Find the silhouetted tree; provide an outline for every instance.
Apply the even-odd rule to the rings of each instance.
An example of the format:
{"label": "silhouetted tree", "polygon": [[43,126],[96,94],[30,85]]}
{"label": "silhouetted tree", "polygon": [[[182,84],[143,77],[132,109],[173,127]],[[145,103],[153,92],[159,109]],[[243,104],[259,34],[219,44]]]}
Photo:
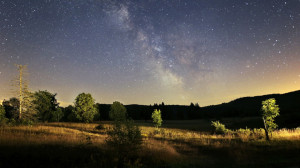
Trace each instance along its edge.
{"label": "silhouetted tree", "polygon": [[64,108],[63,107],[63,112],[64,114],[62,120],[65,121],[71,121],[69,122],[77,121],[75,114],[73,111],[74,111],[74,107],[71,105],[68,106]]}
{"label": "silhouetted tree", "polygon": [[74,113],[76,117],[79,121],[88,122],[92,122],[94,118],[95,113],[96,115],[97,110],[95,106],[95,101],[91,95],[92,94],[81,93],[76,97],[74,105]]}
{"label": "silhouetted tree", "polygon": [[111,105],[107,104],[101,104],[97,103],[96,105],[98,110],[98,113],[101,113],[101,120],[107,120],[111,119],[109,117],[109,113]]}
{"label": "silhouetted tree", "polygon": [[34,93],[35,98],[34,102],[36,106],[36,108],[38,112],[38,116],[40,120],[45,121],[59,121],[63,116],[62,110],[58,108],[59,106],[59,104],[55,98],[56,94],[53,94],[47,91],[39,91]]}
{"label": "silhouetted tree", "polygon": [[126,109],[120,102],[116,101],[111,105],[111,106],[109,114],[110,119],[114,120],[115,121],[122,121],[126,120],[127,116],[127,112]]}
{"label": "silhouetted tree", "polygon": [[2,103],[5,109],[6,113],[6,117],[9,119],[14,119],[14,120],[18,119],[19,113],[19,104],[20,104],[18,99],[13,97],[13,98],[8,99],[10,100],[4,100]]}

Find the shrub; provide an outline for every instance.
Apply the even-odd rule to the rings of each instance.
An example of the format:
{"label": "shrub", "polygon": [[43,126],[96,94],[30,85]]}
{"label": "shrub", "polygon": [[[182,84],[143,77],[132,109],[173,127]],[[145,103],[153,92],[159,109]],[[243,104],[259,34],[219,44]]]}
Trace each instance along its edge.
{"label": "shrub", "polygon": [[118,167],[123,167],[124,163],[129,162],[136,161],[137,155],[136,157],[136,152],[140,147],[142,143],[142,139],[141,132],[138,126],[134,125],[134,124],[133,120],[127,120],[123,121],[115,121],[115,122],[112,128],[111,128],[107,131],[108,137],[106,140],[106,142],[109,146],[113,147],[114,150],[117,155],[118,159]]}
{"label": "shrub", "polygon": [[121,123],[117,124],[116,124],[111,128],[107,131],[107,132],[109,136],[106,140],[107,142],[108,143],[115,147],[120,148],[125,148],[129,147],[132,149],[136,147],[141,144],[142,140],[141,133],[140,129],[135,125],[134,124],[133,120],[127,120]]}
{"label": "shrub", "polygon": [[263,139],[264,137],[264,133],[265,135],[264,131],[265,130],[261,128],[257,129],[255,127],[252,132],[252,136],[256,139]]}
{"label": "shrub", "polygon": [[246,140],[244,139],[249,139],[253,133],[252,130],[248,129],[249,128],[244,129],[240,128],[240,129],[234,131],[236,132],[234,132],[236,136],[241,137],[239,138]]}
{"label": "shrub", "polygon": [[226,129],[225,125],[221,123],[218,121],[212,121],[211,124],[214,128],[214,132],[217,134],[224,134],[222,135],[229,133],[229,131],[230,130]]}

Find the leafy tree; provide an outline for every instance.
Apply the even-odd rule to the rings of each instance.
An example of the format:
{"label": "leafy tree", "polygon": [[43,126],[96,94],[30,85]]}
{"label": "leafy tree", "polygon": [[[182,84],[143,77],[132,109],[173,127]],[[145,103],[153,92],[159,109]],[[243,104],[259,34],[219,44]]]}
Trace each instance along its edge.
{"label": "leafy tree", "polygon": [[56,94],[53,94],[47,91],[39,91],[34,93],[35,98],[34,103],[36,104],[36,108],[38,112],[38,116],[40,120],[45,121],[59,121],[62,117],[62,113],[61,108],[59,112],[59,104],[55,98]]}
{"label": "leafy tree", "polygon": [[18,99],[14,97],[8,100],[4,100],[2,103],[5,109],[6,113],[6,117],[10,119],[14,119],[14,120],[18,119],[19,113],[19,107],[20,103]]}
{"label": "leafy tree", "polygon": [[62,110],[62,108],[58,107],[60,108],[58,108],[54,111],[52,112],[52,116],[51,121],[58,122],[61,120],[64,114]]}
{"label": "leafy tree", "polygon": [[5,108],[4,107],[0,105],[0,125],[3,124],[5,124],[7,122],[7,118],[5,116]]}
{"label": "leafy tree", "polygon": [[76,118],[80,121],[87,122],[85,123],[92,122],[94,118],[95,113],[96,115],[97,110],[95,106],[95,101],[91,95],[92,94],[81,93],[76,97],[74,105],[74,111]]}
{"label": "leafy tree", "polygon": [[275,123],[274,122],[274,118],[279,115],[279,108],[277,104],[276,106],[276,101],[273,97],[262,102],[262,108],[261,108],[263,115],[262,113],[262,117],[264,124],[264,128],[266,136],[266,140],[270,141],[269,134],[270,132],[271,134],[273,130],[277,128],[277,124]]}
{"label": "leafy tree", "polygon": [[74,111],[74,107],[72,105],[68,105],[70,106],[65,107],[63,111],[64,115],[63,113],[63,121],[76,121],[76,117],[74,112],[72,111]]}
{"label": "leafy tree", "polygon": [[153,122],[156,128],[160,127],[162,124],[161,111],[156,109],[155,109],[153,113],[152,112],[152,116]]}
{"label": "leafy tree", "polygon": [[126,108],[120,103],[121,102],[115,101],[111,106],[109,114],[110,119],[114,120],[115,121],[125,121],[127,117],[127,112]]}

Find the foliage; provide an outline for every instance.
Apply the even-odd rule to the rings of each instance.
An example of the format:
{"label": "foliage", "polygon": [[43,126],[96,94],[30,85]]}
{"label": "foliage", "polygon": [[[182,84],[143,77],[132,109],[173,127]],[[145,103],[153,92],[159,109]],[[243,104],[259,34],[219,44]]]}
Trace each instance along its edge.
{"label": "foliage", "polygon": [[5,100],[2,102],[3,106],[4,107],[6,112],[6,116],[8,119],[12,119],[17,120],[19,115],[19,107],[20,103],[18,99],[14,97],[12,98],[8,99],[10,100]]}
{"label": "foliage", "polygon": [[72,105],[70,105],[64,108],[62,108],[63,113],[63,117],[62,120],[65,121],[76,121],[76,118],[74,112],[73,114],[74,108]]}
{"label": "foliage", "polygon": [[56,110],[52,112],[52,116],[51,121],[58,122],[61,120],[64,114],[62,110],[62,108],[57,108]]}
{"label": "foliage", "polygon": [[132,149],[141,144],[141,132],[138,126],[134,125],[134,124],[133,120],[127,120],[120,123],[116,124],[108,131],[107,132],[109,136],[107,140],[107,142],[117,148],[123,149],[124,148],[128,148]]}
{"label": "foliage", "polygon": [[242,135],[245,136],[250,136],[252,132],[252,130],[248,128],[244,129],[241,128],[237,130],[236,129],[235,133],[240,136]]}
{"label": "foliage", "polygon": [[127,117],[127,112],[126,108],[120,103],[121,102],[115,101],[111,106],[109,114],[110,119],[114,120],[115,121],[125,121]]}
{"label": "foliage", "polygon": [[133,120],[126,119],[127,117],[126,108],[119,102],[115,102],[111,105],[111,109],[109,114],[110,118],[114,120],[113,125],[111,129],[107,131],[108,137],[106,140],[107,144],[113,147],[118,156],[118,167],[123,167],[124,163],[130,161],[135,158],[134,156],[139,148],[142,142],[142,139],[141,132],[138,126],[134,125],[134,124]]}
{"label": "foliage", "polygon": [[277,124],[275,123],[274,122],[274,118],[279,115],[279,108],[277,104],[276,106],[276,100],[273,98],[269,99],[268,99],[262,102],[262,109],[261,107],[262,113],[262,117],[264,124],[266,136],[266,139],[269,140],[269,133],[272,133],[273,130],[277,128]]}
{"label": "foliage", "polygon": [[100,121],[100,112],[98,108],[97,109],[97,105],[96,107],[97,111],[95,115],[94,114],[94,119],[92,120],[96,121]]}
{"label": "foliage", "polygon": [[0,125],[5,124],[7,121],[8,120],[5,116],[5,108],[4,107],[0,105]]}
{"label": "foliage", "polygon": [[155,108],[154,113],[153,111],[151,118],[152,116],[153,122],[156,128],[160,127],[162,124],[161,111],[156,109]]}
{"label": "foliage", "polygon": [[21,106],[22,104],[22,118],[20,118],[18,119],[22,122],[20,123],[25,123],[26,125],[30,125],[37,120],[37,116],[38,110],[37,112],[36,106],[34,102],[35,101],[35,97],[33,93],[25,90],[23,100]]}
{"label": "foliage", "polygon": [[229,131],[230,130],[226,129],[225,125],[221,123],[218,121],[211,121],[211,124],[214,128],[214,132],[217,134],[225,134],[229,132]]}
{"label": "foliage", "polygon": [[121,167],[125,163],[132,160],[135,161],[136,156],[136,152],[140,147],[142,143],[142,139],[141,132],[138,126],[134,125],[134,124],[133,120],[125,120],[121,121],[115,121],[113,127],[109,130],[107,131],[108,137],[105,142],[114,149],[118,157],[118,166]]}
{"label": "foliage", "polygon": [[28,88],[29,82],[27,78],[28,77],[27,66],[28,65],[16,65],[16,66],[18,69],[19,73],[13,81],[12,86],[14,87],[14,91],[17,96],[19,103],[19,109],[18,118],[21,122],[22,124],[25,120],[26,122],[36,120],[36,116],[37,112],[35,108],[35,106],[33,102],[35,98],[31,92],[29,90],[29,86]]}
{"label": "foliage", "polygon": [[40,120],[45,121],[59,121],[62,117],[62,113],[61,109],[57,108],[59,107],[59,104],[55,98],[56,94],[53,94],[47,91],[39,91],[34,93],[35,98],[34,102],[36,106],[36,108],[38,112],[38,116]]}
{"label": "foliage", "polygon": [[95,106],[95,101],[91,95],[92,94],[81,93],[76,97],[74,105],[74,113],[76,117],[79,121],[82,121],[88,123],[88,122],[92,122],[94,118],[95,113],[96,115],[97,110]]}

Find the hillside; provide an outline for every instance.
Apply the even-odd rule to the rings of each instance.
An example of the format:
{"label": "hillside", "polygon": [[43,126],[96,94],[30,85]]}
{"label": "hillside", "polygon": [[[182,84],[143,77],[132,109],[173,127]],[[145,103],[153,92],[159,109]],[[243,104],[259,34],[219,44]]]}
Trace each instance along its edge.
{"label": "hillside", "polygon": [[[201,107],[193,105],[188,106],[184,105],[172,105],[156,104],[152,106],[150,105],[126,105],[129,117],[130,117],[136,120],[151,120],[151,114],[154,109],[160,109],[162,112],[162,116],[164,120],[190,120],[207,118],[210,119],[234,118],[255,117],[261,117],[261,112],[260,110],[262,101],[271,98],[275,98],[280,108],[280,115],[277,119],[280,127],[296,127],[300,125],[300,91],[295,91],[283,94],[272,94],[259,96],[239,98],[230,102],[217,105],[213,105],[204,107]],[[101,114],[101,120],[109,120],[108,116],[110,105],[108,104],[98,104],[98,108]]]}

